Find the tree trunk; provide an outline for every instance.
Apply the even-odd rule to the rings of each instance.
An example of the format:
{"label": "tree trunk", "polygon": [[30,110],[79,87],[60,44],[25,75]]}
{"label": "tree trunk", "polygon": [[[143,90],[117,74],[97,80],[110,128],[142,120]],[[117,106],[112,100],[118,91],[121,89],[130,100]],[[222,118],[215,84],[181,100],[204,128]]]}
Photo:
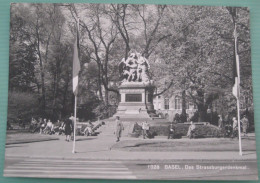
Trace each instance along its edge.
{"label": "tree trunk", "polygon": [[105,90],[105,105],[108,106],[109,104],[109,95],[108,92],[109,94],[108,90]]}
{"label": "tree trunk", "polygon": [[205,104],[204,91],[200,90],[197,90],[198,98],[198,110],[199,116],[198,121],[201,122],[206,122],[207,120],[207,106]]}
{"label": "tree trunk", "polygon": [[46,98],[45,85],[45,77],[43,65],[42,57],[40,49],[40,39],[39,35],[38,28],[36,28],[37,42],[37,51],[39,58],[40,63],[40,67],[41,83],[42,96],[41,99],[41,109],[44,116],[45,114]]}
{"label": "tree trunk", "polygon": [[207,108],[203,105],[205,104],[199,104],[198,107],[199,118],[198,119],[199,122],[206,122],[207,120]]}
{"label": "tree trunk", "polygon": [[63,96],[62,107],[63,105],[62,111],[62,115],[63,117],[67,115],[67,111],[66,107],[67,101],[66,103],[67,99],[67,95],[68,91],[67,93],[68,90],[70,78],[68,73],[65,81]]}
{"label": "tree trunk", "polygon": [[186,106],[186,90],[183,90],[182,93],[182,107],[181,120],[182,122],[186,122],[187,121]]}
{"label": "tree trunk", "polygon": [[101,79],[102,81],[101,76],[102,78],[101,73],[101,69],[99,63],[98,66],[98,83],[99,97],[101,101],[103,101],[103,97],[102,86],[102,82]]}

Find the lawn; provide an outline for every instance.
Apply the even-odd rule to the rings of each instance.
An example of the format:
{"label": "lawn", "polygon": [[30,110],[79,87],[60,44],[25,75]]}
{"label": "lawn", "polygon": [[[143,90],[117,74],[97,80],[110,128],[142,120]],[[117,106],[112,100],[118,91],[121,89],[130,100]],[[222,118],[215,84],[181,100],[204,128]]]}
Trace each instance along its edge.
{"label": "lawn", "polygon": [[10,144],[25,143],[35,142],[44,141],[55,140],[59,140],[59,137],[55,135],[38,134],[34,133],[36,134],[29,133],[27,130],[9,130],[7,131],[6,140],[6,145]]}
{"label": "lawn", "polygon": [[[171,140],[164,139],[160,140],[156,139],[148,139],[142,140],[144,139],[128,140],[122,141],[112,146],[112,149],[116,150],[131,151],[209,151],[207,152],[216,151],[238,151],[238,140],[236,139],[222,138],[208,138],[204,139],[169,139]],[[255,137],[249,137],[247,138],[243,138],[242,141],[242,145],[243,151],[254,151],[256,150],[255,143]]]}

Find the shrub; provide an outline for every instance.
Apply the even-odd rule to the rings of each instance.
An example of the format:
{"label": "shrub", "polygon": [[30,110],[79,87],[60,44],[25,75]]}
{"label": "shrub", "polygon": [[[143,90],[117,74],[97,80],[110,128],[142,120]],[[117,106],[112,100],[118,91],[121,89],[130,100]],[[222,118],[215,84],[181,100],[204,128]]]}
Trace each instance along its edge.
{"label": "shrub", "polygon": [[189,119],[194,122],[198,122],[199,116],[199,112],[197,110],[192,117]]}
{"label": "shrub", "polygon": [[[204,138],[205,137],[221,137],[224,135],[223,132],[214,126],[210,125],[196,125],[195,134],[196,137]],[[151,126],[150,128],[150,132],[160,136],[167,136],[169,132],[168,127],[169,126]],[[178,137],[185,136],[186,136],[188,131],[189,125],[185,124],[175,124],[175,137],[180,138]]]}
{"label": "shrub", "polygon": [[106,106],[104,102],[100,102],[98,105],[93,111],[95,114],[95,115],[100,117],[100,119],[103,119],[108,118],[112,116],[116,113],[116,106],[110,105]]}
{"label": "shrub", "polygon": [[30,122],[32,116],[33,117],[37,117],[39,114],[39,107],[38,98],[37,96],[33,94],[28,92],[23,92],[11,91],[9,92],[8,101],[8,121],[14,123],[19,121],[19,119],[25,122]]}

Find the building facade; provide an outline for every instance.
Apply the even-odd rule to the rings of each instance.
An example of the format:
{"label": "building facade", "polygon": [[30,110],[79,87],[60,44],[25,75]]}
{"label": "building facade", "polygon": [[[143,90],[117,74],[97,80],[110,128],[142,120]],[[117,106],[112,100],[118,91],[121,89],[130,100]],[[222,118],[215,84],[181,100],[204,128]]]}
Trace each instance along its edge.
{"label": "building facade", "polygon": [[[155,95],[153,99],[154,109],[156,110],[157,114],[162,113],[163,117],[170,120],[171,121],[173,121],[174,117],[177,113],[180,114],[182,113],[182,100],[181,93],[179,94],[177,94],[170,97],[165,97],[162,95]],[[197,105],[188,99],[186,99],[186,106],[185,104],[186,110],[186,115],[187,113],[189,117],[192,117],[193,115],[197,110]]]}

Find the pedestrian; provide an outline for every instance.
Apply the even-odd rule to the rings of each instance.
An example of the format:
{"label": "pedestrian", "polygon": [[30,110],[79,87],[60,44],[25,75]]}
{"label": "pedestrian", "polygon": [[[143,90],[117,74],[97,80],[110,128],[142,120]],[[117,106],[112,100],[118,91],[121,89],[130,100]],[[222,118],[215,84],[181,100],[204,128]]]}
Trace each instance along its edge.
{"label": "pedestrian", "polygon": [[169,132],[168,130],[168,139],[173,139],[174,137],[175,129],[175,125],[174,127],[173,123],[171,123],[168,128]]}
{"label": "pedestrian", "polygon": [[121,135],[123,130],[124,130],[123,124],[120,120],[120,118],[118,115],[116,118],[116,130],[115,135],[116,133],[117,141],[115,142],[119,142],[120,140]]}
{"label": "pedestrian", "polygon": [[219,119],[218,120],[218,126],[219,128],[223,128],[223,122],[222,115],[218,115]]}
{"label": "pedestrian", "polygon": [[192,120],[187,133],[187,138],[188,136],[191,140],[192,137],[194,137],[194,134],[196,127],[195,125]]}
{"label": "pedestrian", "polygon": [[72,121],[72,125],[71,136],[71,140],[74,140],[74,124],[76,119],[75,118],[71,112],[71,115],[69,119]]}
{"label": "pedestrian", "polygon": [[247,131],[249,126],[249,122],[247,118],[246,119],[246,115],[244,115],[241,121],[242,125],[243,132],[244,136],[247,136]]}
{"label": "pedestrian", "polygon": [[148,121],[146,121],[142,123],[142,128],[143,138],[144,140],[147,136],[148,137],[149,126],[147,122]]}
{"label": "pedestrian", "polygon": [[68,143],[70,140],[73,127],[72,121],[69,117],[69,119],[66,119],[64,123],[64,128],[66,139],[65,139]]}
{"label": "pedestrian", "polygon": [[232,135],[233,138],[239,135],[237,135],[238,133],[238,122],[236,118],[237,117],[233,117],[232,120],[233,120],[233,124],[232,128],[233,126]]}

